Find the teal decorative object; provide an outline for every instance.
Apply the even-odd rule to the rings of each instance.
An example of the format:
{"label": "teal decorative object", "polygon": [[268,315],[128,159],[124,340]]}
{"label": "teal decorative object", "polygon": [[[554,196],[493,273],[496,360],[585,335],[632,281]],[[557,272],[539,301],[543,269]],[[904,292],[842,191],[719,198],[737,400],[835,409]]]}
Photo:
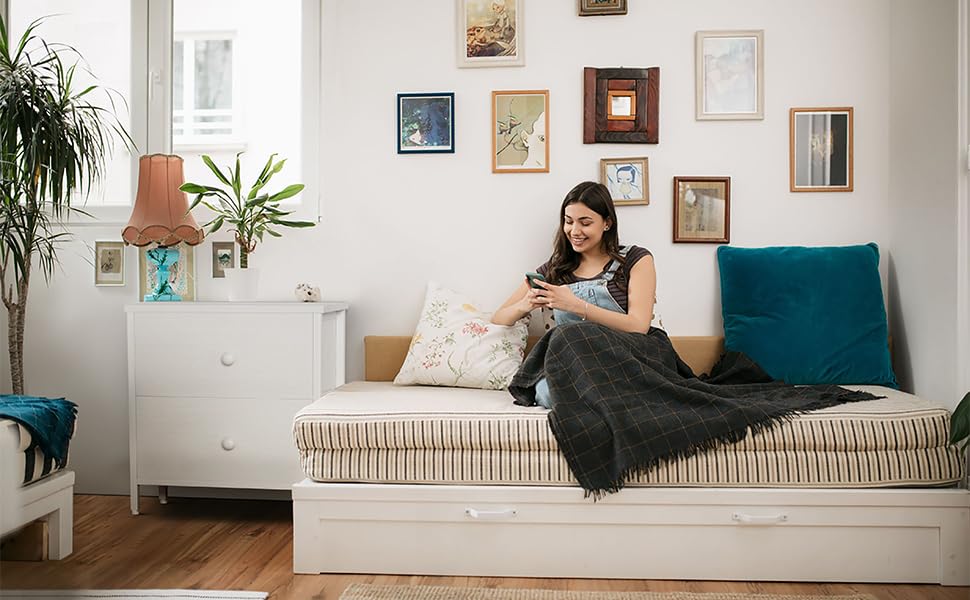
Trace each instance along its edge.
{"label": "teal decorative object", "polygon": [[864,245],[837,247],[788,247],[742,248],[723,246],[717,248],[726,349],[745,352],[771,376],[791,384],[868,384],[898,387],[892,367],[888,346],[888,328],[879,271],[879,250],[875,242]]}
{"label": "teal decorative object", "polygon": [[181,296],[175,293],[169,282],[170,272],[170,267],[178,262],[179,258],[179,252],[176,245],[171,247],[159,247],[146,251],[146,257],[157,267],[156,286],[153,292],[144,296],[144,301],[148,302],[159,301],[181,301]]}

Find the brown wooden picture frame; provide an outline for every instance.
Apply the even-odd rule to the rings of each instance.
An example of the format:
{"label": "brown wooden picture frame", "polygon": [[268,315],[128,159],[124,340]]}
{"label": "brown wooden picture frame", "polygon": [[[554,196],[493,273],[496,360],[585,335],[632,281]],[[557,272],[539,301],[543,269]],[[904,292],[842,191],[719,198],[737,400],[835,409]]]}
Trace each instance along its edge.
{"label": "brown wooden picture frame", "polygon": [[[674,176],[673,181],[673,243],[718,243],[725,244],[730,242],[730,215],[731,177],[689,176]],[[698,194],[702,190],[712,191],[712,194]]]}
{"label": "brown wooden picture frame", "polygon": [[[854,185],[854,142],[853,138],[854,118],[852,107],[821,107],[817,108],[790,108],[789,172],[791,192],[852,192]],[[817,121],[811,117],[826,116],[827,120]],[[808,117],[799,123],[799,116]]]}
{"label": "brown wooden picture frame", "polygon": [[[659,101],[660,67],[640,68],[602,68],[585,67],[584,72],[584,114],[583,143],[641,143],[654,144],[659,143]],[[632,97],[632,119],[611,118],[611,97],[620,95]]]}

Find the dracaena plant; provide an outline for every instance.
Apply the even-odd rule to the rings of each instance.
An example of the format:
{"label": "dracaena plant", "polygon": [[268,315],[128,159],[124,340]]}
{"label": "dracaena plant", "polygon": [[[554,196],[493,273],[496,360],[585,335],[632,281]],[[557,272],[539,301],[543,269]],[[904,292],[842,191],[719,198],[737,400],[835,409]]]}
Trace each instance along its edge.
{"label": "dracaena plant", "polygon": [[226,188],[190,183],[183,184],[180,188],[184,192],[197,195],[190,207],[190,211],[201,204],[213,212],[213,217],[204,226],[208,234],[217,232],[224,226],[232,233],[240,248],[240,268],[248,268],[248,258],[266,234],[281,238],[280,227],[303,228],[315,226],[312,222],[286,219],[294,211],[285,211],[280,208],[281,201],[294,196],[304,189],[304,184],[292,184],[273,194],[262,192],[273,176],[283,168],[286,159],[275,161],[276,153],[270,156],[250,189],[244,192],[241,179],[239,153],[236,157],[234,169],[228,166],[223,172],[207,154],[201,158],[213,174]]}
{"label": "dracaena plant", "polygon": [[104,105],[115,106],[111,91],[96,85],[79,88],[74,72],[82,58],[76,51],[66,46],[49,44],[35,34],[44,19],[39,19],[30,24],[19,39],[10,39],[5,22],[0,17],[0,298],[8,313],[8,344],[12,388],[15,394],[24,394],[23,352],[27,304],[31,275],[36,267],[48,282],[56,269],[58,244],[70,236],[57,225],[72,213],[81,211],[71,203],[75,194],[91,192],[91,184],[103,178],[114,141],[119,138],[129,150],[134,147],[130,137],[113,112]]}

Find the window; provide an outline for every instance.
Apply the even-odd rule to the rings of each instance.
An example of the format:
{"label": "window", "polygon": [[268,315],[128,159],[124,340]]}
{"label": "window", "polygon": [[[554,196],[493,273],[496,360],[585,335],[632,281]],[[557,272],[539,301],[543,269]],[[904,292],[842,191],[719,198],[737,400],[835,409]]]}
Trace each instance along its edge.
{"label": "window", "polygon": [[242,137],[241,126],[237,112],[238,100],[233,88],[236,78],[233,71],[233,36],[229,34],[219,34],[192,36],[176,33],[173,43],[172,75],[173,97],[173,143],[176,149],[192,145],[239,146]]}
{"label": "window", "polygon": [[87,69],[94,73],[101,85],[116,92],[113,109],[136,143],[134,154],[117,144],[102,186],[92,191],[84,208],[100,222],[127,222],[137,180],[137,157],[142,154],[175,152],[184,158],[186,181],[212,182],[212,176],[200,159],[207,153],[219,166],[229,165],[240,150],[243,173],[255,175],[272,153],[288,160],[279,181],[305,183],[306,189],[290,203],[302,219],[317,217],[318,169],[304,167],[315,165],[319,154],[319,107],[321,8],[319,0],[277,0],[269,11],[265,3],[219,0],[103,0],[82,3],[73,0],[0,0],[0,11],[6,6],[11,37],[20,35],[32,20],[52,14],[38,32],[43,39],[76,47],[86,61],[77,69],[76,84],[82,90]]}
{"label": "window", "polygon": [[[92,102],[113,112],[124,127],[135,137],[132,127],[134,119],[131,40],[133,36],[131,2],[127,0],[102,0],[81,4],[71,0],[11,0],[8,5],[9,37],[14,44],[33,20],[44,18],[43,22],[34,32],[37,37],[56,46],[67,66],[78,62],[72,85],[77,93],[93,83],[92,74],[103,89],[111,90],[110,95],[102,93],[91,96]],[[115,140],[113,156],[106,162],[105,179],[87,195],[82,195],[71,203],[89,210],[93,207],[127,207],[133,202],[134,158],[122,142]],[[83,61],[66,46],[76,49]]]}

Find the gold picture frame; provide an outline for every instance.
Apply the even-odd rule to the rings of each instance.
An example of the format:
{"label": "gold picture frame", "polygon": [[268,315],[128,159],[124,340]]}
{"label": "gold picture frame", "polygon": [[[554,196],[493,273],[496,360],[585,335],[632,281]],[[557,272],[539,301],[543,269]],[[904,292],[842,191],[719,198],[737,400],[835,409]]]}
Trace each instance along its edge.
{"label": "gold picture frame", "polygon": [[625,158],[604,158],[600,160],[601,172],[600,181],[609,191],[615,205],[649,205],[650,201],[649,186],[649,157],[627,157]]}
{"label": "gold picture frame", "polygon": [[730,219],[731,177],[702,177],[674,176],[673,183],[674,209],[673,214],[673,243],[716,243],[725,244],[730,242]]}
{"label": "gold picture frame", "polygon": [[790,175],[790,192],[852,192],[854,187],[853,176],[854,145],[853,138],[853,107],[821,107],[817,108],[790,108],[789,176]]}

